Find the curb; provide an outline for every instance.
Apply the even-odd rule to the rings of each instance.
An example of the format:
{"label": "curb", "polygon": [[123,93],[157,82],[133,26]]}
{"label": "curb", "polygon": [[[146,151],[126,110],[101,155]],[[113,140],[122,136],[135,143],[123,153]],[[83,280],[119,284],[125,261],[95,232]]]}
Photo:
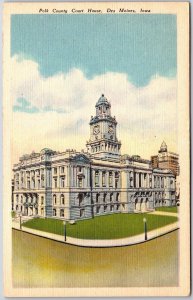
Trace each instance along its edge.
{"label": "curb", "polygon": [[73,243],[72,243],[65,241],[60,241],[50,237],[41,236],[41,235],[29,232],[28,232],[24,230],[17,229],[12,227],[13,230],[20,231],[24,232],[24,233],[33,235],[50,240],[64,244],[77,247],[88,248],[94,248],[98,249],[107,248],[124,247],[127,247],[136,245],[141,244],[148,243],[148,242],[171,233],[180,229],[180,227],[178,227],[174,229],[170,230],[167,232],[154,237],[150,238],[145,241],[140,241],[135,243],[125,244],[116,245],[112,246],[108,245],[101,246],[81,245]]}

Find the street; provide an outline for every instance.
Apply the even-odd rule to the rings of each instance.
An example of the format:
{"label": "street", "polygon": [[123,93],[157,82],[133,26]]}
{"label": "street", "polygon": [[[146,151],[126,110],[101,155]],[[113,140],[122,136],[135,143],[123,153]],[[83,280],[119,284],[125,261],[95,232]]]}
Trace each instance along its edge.
{"label": "street", "polygon": [[177,286],[178,282],[178,231],[173,232],[161,237],[145,243],[133,246],[100,249],[92,248],[85,248],[67,245],[19,231],[13,229],[13,281],[14,287],[111,287],[120,287]]}

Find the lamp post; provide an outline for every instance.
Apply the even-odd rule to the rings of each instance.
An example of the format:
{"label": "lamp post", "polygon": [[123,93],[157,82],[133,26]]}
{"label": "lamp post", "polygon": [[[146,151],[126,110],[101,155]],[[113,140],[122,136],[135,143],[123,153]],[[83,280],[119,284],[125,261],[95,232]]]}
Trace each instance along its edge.
{"label": "lamp post", "polygon": [[147,222],[146,218],[143,218],[144,226],[145,240],[146,242],[147,238]]}
{"label": "lamp post", "polygon": [[64,240],[66,243],[66,221],[63,221],[64,227]]}

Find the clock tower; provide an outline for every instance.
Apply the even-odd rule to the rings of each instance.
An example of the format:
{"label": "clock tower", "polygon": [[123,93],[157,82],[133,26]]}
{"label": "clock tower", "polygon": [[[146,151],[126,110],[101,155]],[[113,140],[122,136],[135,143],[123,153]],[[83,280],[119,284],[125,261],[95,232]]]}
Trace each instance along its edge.
{"label": "clock tower", "polygon": [[89,124],[90,126],[90,138],[86,145],[88,151],[94,156],[104,158],[118,158],[120,155],[121,142],[117,140],[116,130],[117,122],[115,118],[111,116],[111,104],[103,94],[102,95],[97,102],[95,106],[96,110],[96,114],[94,117],[92,116]]}

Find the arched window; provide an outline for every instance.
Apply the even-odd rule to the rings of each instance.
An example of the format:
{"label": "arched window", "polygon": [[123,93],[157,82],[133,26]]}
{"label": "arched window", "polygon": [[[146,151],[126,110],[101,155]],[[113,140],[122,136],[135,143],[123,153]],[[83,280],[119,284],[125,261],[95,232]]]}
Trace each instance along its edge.
{"label": "arched window", "polygon": [[16,201],[18,204],[19,197],[18,193],[16,196]]}
{"label": "arched window", "polygon": [[53,216],[56,216],[56,209],[53,209]]}
{"label": "arched window", "polygon": [[61,209],[60,212],[60,217],[64,217],[64,209]]}
{"label": "arched window", "polygon": [[61,205],[64,205],[65,203],[65,199],[63,193],[61,196]]}
{"label": "arched window", "polygon": [[53,196],[53,203],[56,204],[57,200],[57,198],[55,194]]}

